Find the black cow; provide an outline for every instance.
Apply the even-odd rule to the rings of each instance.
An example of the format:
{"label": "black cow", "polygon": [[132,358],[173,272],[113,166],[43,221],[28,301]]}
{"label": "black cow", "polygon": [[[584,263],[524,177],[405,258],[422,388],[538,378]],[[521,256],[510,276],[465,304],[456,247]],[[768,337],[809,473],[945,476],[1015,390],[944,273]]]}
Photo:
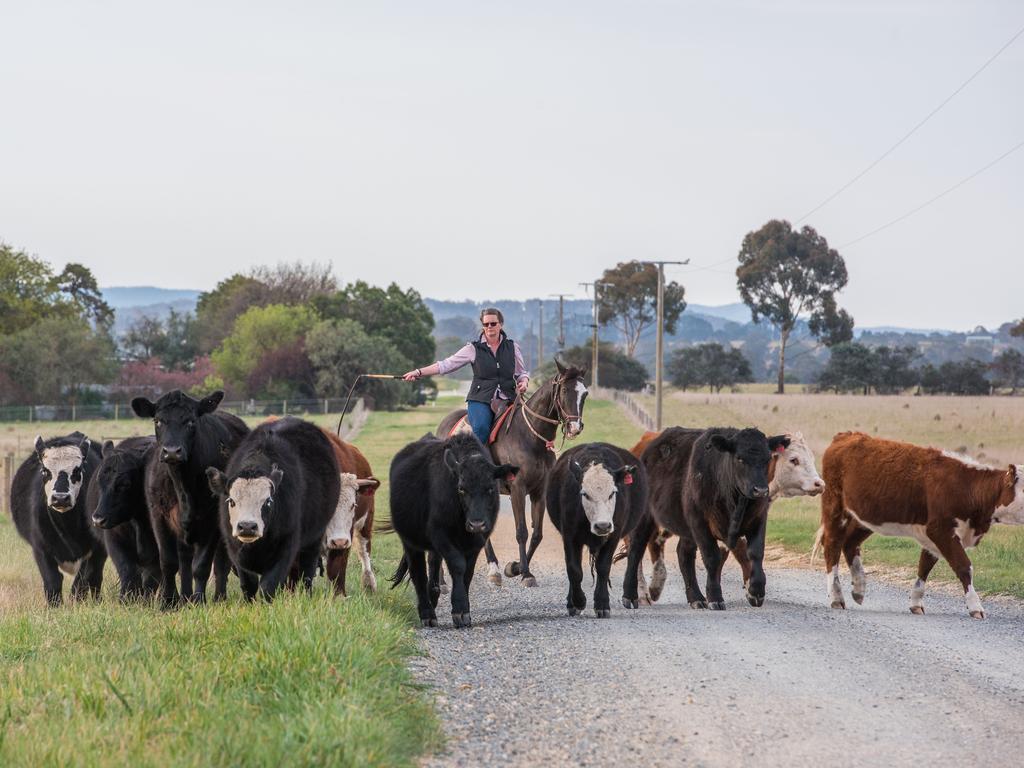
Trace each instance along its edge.
{"label": "black cow", "polygon": [[154,595],[160,583],[160,569],[159,554],[153,532],[145,495],[145,473],[148,455],[156,449],[156,439],[151,436],[126,438],[116,446],[111,440],[103,444],[101,463],[92,476],[87,491],[87,503],[92,523],[103,531],[102,536],[107,551],[117,571],[120,582],[120,597],[122,601]]}
{"label": "black cow", "polygon": [[311,588],[326,527],[335,512],[340,492],[340,477],[333,446],[319,427],[294,417],[260,425],[245,438],[232,455],[225,472],[211,466],[207,471],[209,487],[220,499],[220,526],[231,558],[238,570],[243,593],[252,601],[258,590],[269,600],[288,577],[290,567],[295,563],[307,589]]}
{"label": "black cow", "polygon": [[[768,470],[773,450],[785,450],[790,441],[786,436],[767,437],[757,429],[712,428],[702,431],[671,427],[648,445],[643,454],[643,461],[650,475],[662,478],[680,477],[679,494],[669,493],[652,498],[648,514],[631,537],[622,603],[628,608],[637,608],[636,570],[646,544],[655,529],[667,530],[679,536],[677,554],[690,607],[725,610],[720,580],[727,551],[719,549],[719,540],[733,550],[741,537],[745,537],[751,572],[746,588],[747,602],[756,607],[763,605],[766,579],[762,564],[763,560],[768,509],[770,504]],[[707,574],[707,598],[701,593],[696,579],[695,560],[699,548]]]}
{"label": "black cow", "polygon": [[609,575],[615,551],[621,538],[630,533],[644,515],[647,497],[646,473],[642,465],[638,466],[634,456],[624,449],[605,443],[592,443],[575,447],[560,456],[549,475],[546,493],[548,514],[562,536],[569,587],[567,606],[569,615],[577,615],[586,607],[586,598],[581,586],[583,576],[582,549],[586,546],[596,567],[596,582],[593,596],[595,613],[598,618],[610,618]]}
{"label": "black cow", "polygon": [[207,582],[215,556],[218,560],[214,599],[225,598],[228,568],[217,522],[217,500],[210,494],[206,471],[208,467],[224,468],[228,457],[249,430],[242,420],[230,414],[216,411],[224,392],[217,391],[201,400],[195,400],[178,390],[162,395],[155,403],[143,397],[133,399],[132,407],[137,416],[153,418],[158,447],[149,454],[146,471],[146,498],[159,551],[162,577],[161,598],[164,608],[176,605],[179,601],[175,577],[181,568],[181,597],[196,602],[204,602]]}
{"label": "black cow", "polygon": [[34,451],[17,469],[11,487],[11,510],[17,532],[30,544],[42,578],[45,597],[49,605],[59,605],[62,600],[63,579],[61,571],[75,576],[70,593],[72,598],[82,598],[91,592],[93,597],[99,597],[106,554],[99,532],[90,524],[85,493],[81,493],[100,462],[100,454],[85,435],[76,432],[45,441],[40,437],[36,438]]}
{"label": "black cow", "polygon": [[[439,573],[442,558],[452,578],[451,600],[453,625],[458,628],[472,625],[468,592],[478,556],[494,526],[499,508],[499,480],[512,480],[519,467],[507,464],[495,466],[486,450],[472,434],[458,434],[443,441],[429,434],[397,452],[390,466],[390,528],[399,534],[405,554],[391,580],[394,588],[409,575],[416,590],[422,626],[438,626],[435,611],[440,593]],[[431,554],[429,584],[425,559],[427,553]]]}

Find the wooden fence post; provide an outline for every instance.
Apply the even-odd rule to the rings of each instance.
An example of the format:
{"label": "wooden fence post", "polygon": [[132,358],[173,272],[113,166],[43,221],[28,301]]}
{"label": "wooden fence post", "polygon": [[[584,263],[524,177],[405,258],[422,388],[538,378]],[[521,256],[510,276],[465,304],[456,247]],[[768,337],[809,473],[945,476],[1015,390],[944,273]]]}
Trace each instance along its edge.
{"label": "wooden fence post", "polygon": [[14,470],[14,454],[8,453],[3,460],[3,485],[2,489],[3,497],[0,501],[0,507],[6,510],[7,514],[11,515],[10,498],[10,491],[13,480]]}

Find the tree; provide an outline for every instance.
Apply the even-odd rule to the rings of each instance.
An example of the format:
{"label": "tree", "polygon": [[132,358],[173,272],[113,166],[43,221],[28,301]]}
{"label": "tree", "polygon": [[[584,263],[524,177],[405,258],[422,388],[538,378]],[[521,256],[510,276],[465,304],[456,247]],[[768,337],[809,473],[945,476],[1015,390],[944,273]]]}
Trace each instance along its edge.
{"label": "tree", "polygon": [[[613,269],[605,270],[601,279],[605,285],[600,288],[598,295],[599,324],[611,323],[622,333],[626,346],[626,355],[633,357],[642,332],[656,321],[658,269],[655,265],[634,260],[620,263]],[[666,333],[674,334],[676,323],[686,306],[684,287],[673,281],[664,285],[664,320]]]}
{"label": "tree", "polygon": [[[635,359],[628,356],[608,342],[598,342],[600,383],[602,387],[632,391],[641,391],[648,380],[648,372],[644,365]],[[585,344],[566,349],[558,354],[563,363],[588,370],[584,382],[589,385],[592,381],[592,373],[589,369],[592,361],[592,341],[588,340]],[[556,367],[552,357],[533,373],[533,377],[540,380],[550,378],[556,374]]]}
{"label": "tree", "polygon": [[315,376],[312,364],[306,352],[304,339],[293,345],[279,347],[266,351],[259,359],[247,378],[246,389],[251,395],[263,399],[278,399],[312,397],[317,395]]}
{"label": "tree", "polygon": [[704,383],[703,362],[701,350],[697,347],[682,347],[675,350],[666,366],[666,372],[671,383],[685,391],[691,387],[698,387]]}
{"label": "tree", "polygon": [[98,326],[109,330],[114,320],[114,312],[104,299],[94,276],[87,267],[76,263],[68,263],[62,272],[54,278],[54,286],[57,292],[65,296],[79,308],[80,313],[89,318]]}
{"label": "tree", "polygon": [[1015,349],[1010,348],[1001,353],[991,365],[996,386],[1012,388],[1010,394],[1014,395],[1024,379],[1024,354]]}
{"label": "tree", "polygon": [[205,292],[198,297],[196,309],[196,319],[199,350],[203,354],[207,354],[220,345],[223,340],[231,333],[236,319],[250,308],[268,305],[266,285],[253,278],[240,274],[236,274],[219,282],[213,291]]}
{"label": "tree", "polygon": [[204,382],[214,371],[209,357],[202,357],[195,360],[191,370],[187,371],[171,369],[164,365],[159,357],[152,357],[148,359],[130,362],[124,365],[119,372],[113,389],[115,393],[128,397],[142,395],[155,399],[167,392],[178,388],[194,396],[207,394],[218,387],[204,388]]}
{"label": "tree", "polygon": [[974,358],[961,361],[946,361],[937,368],[929,364],[921,367],[920,383],[922,390],[928,394],[981,395],[991,394],[991,386],[985,375],[990,366]]}
{"label": "tree", "polygon": [[148,360],[159,353],[165,345],[166,339],[166,333],[163,323],[157,318],[145,315],[140,317],[131,324],[121,338],[121,344],[126,354],[133,360],[142,361]]}
{"label": "tree", "polygon": [[337,282],[330,264],[321,264],[314,262],[306,265],[300,261],[289,263],[282,263],[273,268],[262,266],[253,268],[248,276],[265,286],[267,303],[296,305],[308,303],[318,296],[330,295],[338,291]]}
{"label": "tree", "polygon": [[433,336],[434,317],[418,292],[412,289],[404,291],[393,282],[385,290],[358,280],[335,294],[314,297],[311,303],[321,319],[349,319],[358,322],[367,334],[383,338],[413,365],[422,365],[434,361],[435,343]]}
{"label": "tree", "polygon": [[778,393],[784,393],[785,359],[786,345],[799,317],[803,314],[810,314],[809,326],[813,334],[828,344],[849,340],[854,320],[845,311],[836,309],[834,294],[845,286],[848,278],[844,260],[812,227],[806,226],[796,232],[787,221],[771,220],[759,230],[750,232],[745,236],[738,256],[740,263],[736,271],[739,291],[743,300],[751,310],[754,323],[764,318],[777,327],[780,333]]}
{"label": "tree", "polygon": [[867,395],[877,378],[876,366],[877,359],[871,349],[862,343],[841,343],[832,348],[828,364],[819,376],[818,383],[820,388],[833,390],[837,392],[859,391]]}
{"label": "tree", "polygon": [[672,383],[684,390],[691,386],[706,385],[713,391],[720,392],[723,387],[754,380],[749,362],[738,348],[730,348],[727,352],[720,343],[711,342],[692,347],[687,347],[676,350],[668,364],[667,369]]}
{"label": "tree", "polygon": [[1020,319],[1011,329],[1010,332],[1011,336],[1018,337],[1024,336],[1024,319]]}
{"label": "tree", "polygon": [[878,394],[896,394],[918,384],[919,378],[919,373],[911,367],[920,356],[913,345],[893,348],[884,345],[873,349],[872,384]]}
{"label": "tree", "polygon": [[300,345],[304,337],[317,321],[311,308],[300,306],[270,305],[265,307],[254,307],[238,317],[231,334],[211,356],[215,369],[227,383],[247,395],[253,394],[248,387],[250,377],[265,354],[273,350]]}
{"label": "tree", "polygon": [[[407,371],[413,364],[382,338],[369,335],[358,322],[350,319],[335,319],[318,322],[306,337],[306,350],[315,372],[317,389],[324,396],[345,397],[358,376],[367,373]],[[373,396],[376,409],[390,409],[413,401],[415,391],[408,383],[383,380],[363,380],[358,391]]]}

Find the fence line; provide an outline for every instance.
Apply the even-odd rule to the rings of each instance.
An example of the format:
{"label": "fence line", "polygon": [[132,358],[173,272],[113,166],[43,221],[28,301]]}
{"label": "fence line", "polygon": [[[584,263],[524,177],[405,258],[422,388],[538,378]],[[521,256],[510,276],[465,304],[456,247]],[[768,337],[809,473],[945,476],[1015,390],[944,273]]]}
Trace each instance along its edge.
{"label": "fence line", "polygon": [[601,395],[605,395],[610,392],[614,401],[627,410],[637,423],[649,431],[655,431],[655,421],[651,414],[630,393],[622,390],[602,388],[599,390]]}

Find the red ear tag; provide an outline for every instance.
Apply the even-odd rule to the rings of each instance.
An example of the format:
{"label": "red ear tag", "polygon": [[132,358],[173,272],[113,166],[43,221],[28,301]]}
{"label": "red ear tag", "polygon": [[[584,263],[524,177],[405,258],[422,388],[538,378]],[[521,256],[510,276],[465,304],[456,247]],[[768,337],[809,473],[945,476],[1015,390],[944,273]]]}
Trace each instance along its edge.
{"label": "red ear tag", "polygon": [[625,473],[623,481],[624,485],[629,485],[633,483],[633,477],[632,473]]}
{"label": "red ear tag", "polygon": [[506,481],[510,483],[515,481],[516,477],[517,477],[516,473],[509,473],[506,477]]}
{"label": "red ear tag", "polygon": [[776,448],[776,452],[780,453],[780,454],[785,452],[785,446],[781,444],[779,444]]}

